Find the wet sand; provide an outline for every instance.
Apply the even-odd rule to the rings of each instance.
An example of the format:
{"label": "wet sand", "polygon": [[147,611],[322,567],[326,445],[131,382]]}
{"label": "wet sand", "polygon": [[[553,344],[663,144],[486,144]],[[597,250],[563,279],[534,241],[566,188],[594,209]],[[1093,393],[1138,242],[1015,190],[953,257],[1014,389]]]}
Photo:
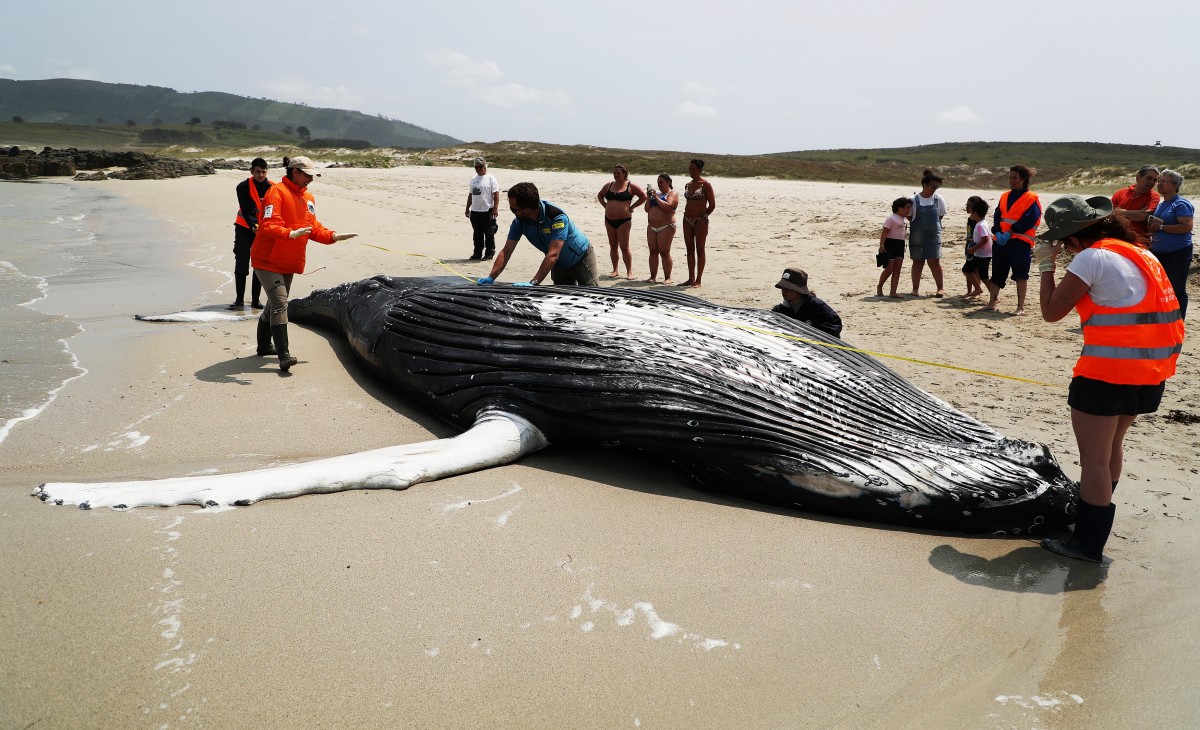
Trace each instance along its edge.
{"label": "wet sand", "polygon": [[[87,375],[69,383],[43,413],[16,426],[0,447],[0,727],[461,726],[1184,727],[1200,712],[1192,663],[1200,643],[1196,606],[1200,544],[1194,525],[1200,427],[1167,414],[1200,415],[1197,358],[1186,350],[1158,415],[1139,420],[1130,435],[1108,567],[1069,563],[1041,550],[1033,539],[995,539],[897,529],[784,511],[701,494],[667,464],[619,450],[550,449],[508,466],[392,492],[359,491],[272,501],[221,511],[182,508],[86,511],[42,504],[29,494],[41,482],[149,478],[253,469],[446,436],[451,430],[375,385],[333,334],[292,326],[293,376],[280,377],[274,359],[254,357],[254,322],[90,328],[70,342]],[[1081,340],[1076,318],[1049,325],[1036,317],[1036,281],[1030,285],[1030,315],[1015,318],[1011,285],[994,314],[955,298],[877,299],[873,255],[890,201],[910,188],[714,178],[718,209],[712,218],[705,286],[691,293],[730,306],[770,307],[782,267],[798,263],[845,321],[844,339],[868,351],[908,358],[883,361],[929,392],[1006,433],[1048,443],[1070,476],[1079,472],[1064,393]],[[391,170],[330,170],[312,186],[323,224],[362,236],[330,247],[310,245],[308,274],[296,278],[294,295],[374,274],[483,276],[491,264],[470,262],[470,225],[461,213],[470,169],[399,168]],[[180,235],[179,266],[205,261],[199,303],[216,308],[231,301],[233,187],[243,175],[227,171],[208,178],[104,183]],[[590,235],[604,271],[609,250],[595,193],[606,180],[602,175],[494,171],[503,187],[531,179]],[[947,190],[947,242],[966,234],[962,204],[974,193],[994,203],[997,191]],[[503,279],[529,279],[541,255],[523,241]],[[947,293],[963,292],[959,246],[946,245]],[[646,276],[643,215],[634,218],[635,273]],[[114,321],[163,310],[116,296],[131,311],[102,313]],[[677,282],[684,279],[682,234],[674,242]],[[1039,385],[969,371],[1029,378]],[[648,286],[604,278],[605,286]]]}

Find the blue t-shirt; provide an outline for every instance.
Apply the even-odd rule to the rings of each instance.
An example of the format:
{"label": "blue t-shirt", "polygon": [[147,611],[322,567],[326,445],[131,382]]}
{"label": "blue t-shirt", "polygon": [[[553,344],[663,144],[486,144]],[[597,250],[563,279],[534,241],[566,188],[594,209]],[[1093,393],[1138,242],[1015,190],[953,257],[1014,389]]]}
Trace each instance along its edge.
{"label": "blue t-shirt", "polygon": [[515,218],[510,226],[507,238],[511,240],[518,240],[522,235],[541,252],[547,253],[551,243],[556,240],[563,242],[555,268],[565,269],[575,266],[586,255],[589,245],[589,240],[570,220],[562,210],[548,201],[541,200],[538,221],[534,222]]}
{"label": "blue t-shirt", "polygon": [[[1164,225],[1170,225],[1177,224],[1180,217],[1194,217],[1194,207],[1189,201],[1177,195],[1169,201],[1161,201],[1154,212],[1155,216],[1162,219]],[[1187,248],[1192,245],[1192,233],[1168,233],[1160,230],[1152,234],[1150,251],[1160,253],[1169,253]]]}

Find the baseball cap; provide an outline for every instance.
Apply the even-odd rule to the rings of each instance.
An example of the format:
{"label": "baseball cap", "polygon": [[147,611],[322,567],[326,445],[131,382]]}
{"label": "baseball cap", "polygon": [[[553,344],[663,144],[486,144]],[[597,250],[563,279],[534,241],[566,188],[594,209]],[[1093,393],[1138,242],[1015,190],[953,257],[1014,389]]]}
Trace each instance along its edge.
{"label": "baseball cap", "polygon": [[473,164],[474,167],[478,167],[482,166],[486,167],[486,161],[481,157],[475,157]]}
{"label": "baseball cap", "polygon": [[288,169],[298,169],[310,175],[316,176],[320,176],[319,169],[317,169],[311,159],[305,156],[291,158],[288,164]]}

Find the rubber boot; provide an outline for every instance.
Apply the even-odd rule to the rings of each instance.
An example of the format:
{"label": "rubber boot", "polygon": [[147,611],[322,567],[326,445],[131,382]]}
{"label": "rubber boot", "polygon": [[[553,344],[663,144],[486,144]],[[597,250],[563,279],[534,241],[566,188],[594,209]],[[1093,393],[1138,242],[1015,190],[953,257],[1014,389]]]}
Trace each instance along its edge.
{"label": "rubber boot", "polygon": [[256,354],[260,356],[268,356],[277,354],[277,350],[272,344],[272,336],[271,327],[269,321],[261,317],[258,319],[257,336],[257,347]]}
{"label": "rubber boot", "polygon": [[290,354],[289,350],[287,328],[286,324],[270,326],[271,334],[279,360],[279,364],[280,370],[286,372],[298,362],[296,358]]}
{"label": "rubber boot", "polygon": [[1101,563],[1103,559],[1103,549],[1110,534],[1115,515],[1116,508],[1115,504],[1101,507],[1090,504],[1080,499],[1078,503],[1076,521],[1073,535],[1068,540],[1042,539],[1041,546],[1048,550],[1063,556],[1095,563]]}

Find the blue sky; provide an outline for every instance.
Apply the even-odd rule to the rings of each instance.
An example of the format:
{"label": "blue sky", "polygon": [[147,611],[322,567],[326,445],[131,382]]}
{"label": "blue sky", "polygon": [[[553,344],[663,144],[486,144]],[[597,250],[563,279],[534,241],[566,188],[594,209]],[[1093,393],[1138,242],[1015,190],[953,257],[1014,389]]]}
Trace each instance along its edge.
{"label": "blue sky", "polygon": [[416,3],[376,0],[182,3],[169,0],[0,0],[8,31],[0,51],[0,77],[22,79],[67,77],[164,86],[181,91],[218,91],[383,114],[470,141],[524,140],[617,147],[746,154],[805,149],[891,147],[951,141],[1080,141],[1200,147],[1200,105],[1193,82],[1200,56],[1189,36],[1200,29],[1200,3],[1148,5],[1145,13],[1127,1],[959,3],[918,0],[803,3],[747,0],[601,3],[562,2]]}

